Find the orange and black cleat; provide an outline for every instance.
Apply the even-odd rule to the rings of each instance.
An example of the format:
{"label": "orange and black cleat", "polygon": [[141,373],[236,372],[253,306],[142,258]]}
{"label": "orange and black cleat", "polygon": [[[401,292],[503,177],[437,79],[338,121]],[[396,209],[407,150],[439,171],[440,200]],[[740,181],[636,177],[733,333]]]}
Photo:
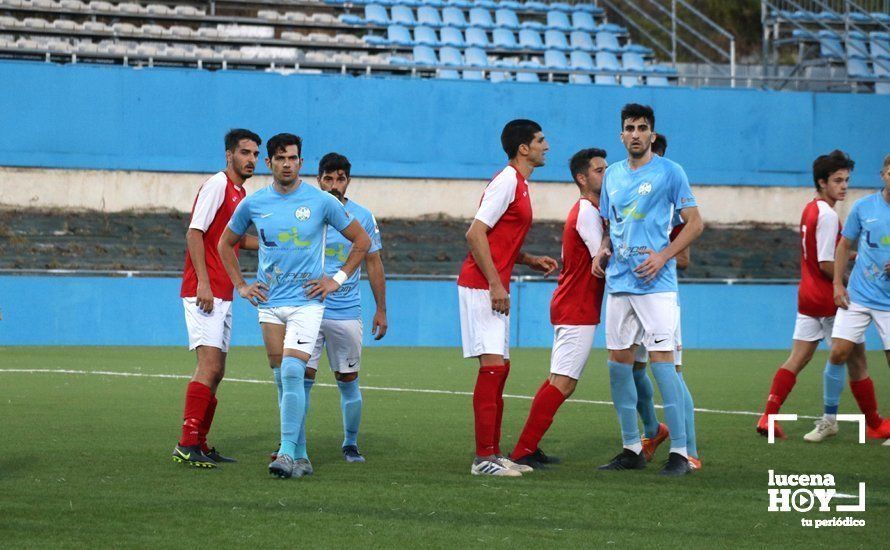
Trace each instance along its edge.
{"label": "orange and black cleat", "polygon": [[667,427],[664,423],[659,423],[658,430],[654,438],[642,438],[642,451],[647,461],[651,461],[658,446],[669,437],[669,431]]}
{"label": "orange and black cleat", "polygon": [[[768,437],[768,416],[765,412],[757,422],[756,429],[759,434],[765,437]],[[781,439],[786,439],[786,435],[778,422],[774,422],[774,437]]]}

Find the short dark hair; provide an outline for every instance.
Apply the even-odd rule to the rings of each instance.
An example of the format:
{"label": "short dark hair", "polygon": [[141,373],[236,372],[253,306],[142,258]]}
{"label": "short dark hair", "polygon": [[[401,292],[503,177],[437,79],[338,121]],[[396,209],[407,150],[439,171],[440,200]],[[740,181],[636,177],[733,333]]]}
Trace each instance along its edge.
{"label": "short dark hair", "polygon": [[630,119],[645,118],[649,124],[651,130],[655,130],[655,117],[653,109],[650,106],[633,103],[629,103],[622,108],[621,115],[620,126],[623,130],[625,120]]}
{"label": "short dark hair", "polygon": [[258,148],[262,143],[261,138],[255,133],[247,129],[240,128],[230,129],[225,136],[224,141],[226,151],[234,151],[241,140],[248,139],[255,142]]}
{"label": "short dark hair", "polygon": [[569,168],[573,180],[577,183],[576,176],[587,169],[591,160],[598,157],[605,159],[607,155],[605,150],[598,148],[586,148],[575,153],[571,158],[569,162]]}
{"label": "short dark hair", "polygon": [[813,179],[816,190],[820,189],[819,180],[828,180],[831,174],[842,169],[853,170],[855,164],[848,154],[840,150],[835,150],[827,154],[818,156],[813,163]]}
{"label": "short dark hair", "polygon": [[323,156],[319,162],[318,173],[319,177],[326,173],[335,173],[341,170],[344,172],[348,179],[350,176],[351,164],[348,159],[344,156],[335,152],[331,152]]}
{"label": "short dark hair", "polygon": [[651,146],[652,153],[660,156],[664,156],[668,145],[668,140],[664,135],[659,133],[656,136]]}
{"label": "short dark hair", "polygon": [[508,122],[505,126],[501,135],[501,141],[503,149],[509,159],[516,157],[520,145],[524,144],[529,145],[534,138],[535,133],[542,131],[541,126],[536,122],[526,119],[518,119]]}
{"label": "short dark hair", "polygon": [[284,150],[287,146],[296,145],[298,149],[298,155],[302,156],[302,138],[296,135],[288,133],[280,133],[270,138],[267,144],[267,149],[268,157],[271,158],[278,152]]}

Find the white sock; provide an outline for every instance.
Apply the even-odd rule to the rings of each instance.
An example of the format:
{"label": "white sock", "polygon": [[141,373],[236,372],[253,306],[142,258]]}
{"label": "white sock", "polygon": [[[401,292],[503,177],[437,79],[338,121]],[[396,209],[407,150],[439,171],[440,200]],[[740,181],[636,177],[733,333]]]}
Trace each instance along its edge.
{"label": "white sock", "polygon": [[639,455],[642,451],[642,442],[638,442],[633,444],[628,445],[624,445],[624,448],[630,450],[636,454]]}
{"label": "white sock", "polygon": [[688,459],[688,454],[686,446],[678,448],[671,447],[669,452],[671,453],[675,453],[679,454]]}
{"label": "white sock", "polygon": [[824,414],[823,416],[823,420],[826,420],[825,421],[833,424],[837,422],[837,415],[835,414]]}

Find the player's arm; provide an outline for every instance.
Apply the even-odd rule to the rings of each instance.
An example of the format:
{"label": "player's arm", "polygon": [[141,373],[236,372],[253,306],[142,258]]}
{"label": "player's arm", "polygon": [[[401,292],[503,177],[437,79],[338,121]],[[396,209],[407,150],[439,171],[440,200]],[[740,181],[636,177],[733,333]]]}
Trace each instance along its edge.
{"label": "player's arm", "polygon": [[375,336],[375,340],[379,340],[384,337],[388,329],[386,299],[385,277],[384,268],[380,251],[369,253],[365,258],[365,264],[371,289],[373,294],[376,306],[376,310],[372,324],[371,334]]}
{"label": "player's arm", "polygon": [[559,265],[557,261],[551,257],[545,255],[539,256],[520,251],[516,262],[529,267],[536,271],[543,272],[546,278],[555,271],[559,269]]}
{"label": "player's arm", "polygon": [[691,252],[690,254],[691,247],[687,247],[687,248],[681,251],[675,256],[677,269],[683,270],[687,269],[691,261]]}
{"label": "player's arm", "polygon": [[[835,251],[835,258],[833,264],[834,269],[832,274],[834,290],[834,299],[835,305],[846,310],[850,302],[849,296],[844,281],[846,273],[846,268],[848,264],[852,248],[854,243],[849,238],[842,236]],[[820,270],[822,263],[820,261]]]}
{"label": "player's arm", "polygon": [[196,304],[198,308],[208,314],[212,312],[213,306],[213,295],[210,284],[205,258],[204,231],[191,227],[187,230],[186,239],[188,252],[197,277],[197,281]]}
{"label": "player's arm", "polygon": [[598,250],[592,261],[592,274],[599,278],[605,278],[605,271],[608,265],[612,252],[612,248],[610,235],[608,231],[608,223],[607,219],[604,223],[605,226],[602,241]]}
{"label": "player's arm", "polygon": [[217,247],[223,265],[231,281],[238,291],[240,296],[248,300],[252,305],[256,306],[258,302],[262,302],[266,301],[265,291],[269,289],[262,283],[258,281],[248,285],[242,275],[240,265],[234,248],[241,240],[243,236],[236,233],[227,227],[221,237]]}
{"label": "player's arm", "polygon": [[488,283],[492,309],[498,313],[509,314],[509,296],[501,281],[493,261],[487,235],[490,227],[478,219],[474,219],[466,234],[467,244],[476,263]]}
{"label": "player's arm", "polygon": [[320,296],[323,301],[328,294],[336,291],[355,271],[364,259],[370,247],[370,238],[365,230],[356,219],[352,220],[340,233],[353,244],[344,264],[333,278],[324,276],[318,279],[307,281],[304,286],[307,287],[307,297],[311,299]]}
{"label": "player's arm", "polygon": [[684,226],[674,241],[670,242],[666,248],[660,251],[650,251],[648,258],[635,268],[636,275],[648,282],[654,279],[665,264],[672,258],[691,245],[703,232],[703,221],[697,207],[688,207],[681,210],[680,214],[684,222]]}
{"label": "player's arm", "polygon": [[241,237],[240,244],[240,249],[247,250],[259,250],[259,244],[258,237],[253,235],[246,234]]}

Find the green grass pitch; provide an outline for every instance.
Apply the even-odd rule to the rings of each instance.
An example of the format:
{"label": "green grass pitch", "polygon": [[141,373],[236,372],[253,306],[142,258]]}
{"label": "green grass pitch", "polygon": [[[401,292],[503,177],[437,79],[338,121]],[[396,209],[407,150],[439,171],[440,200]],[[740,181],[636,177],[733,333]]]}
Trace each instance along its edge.
{"label": "green grass pitch", "polygon": [[[471,398],[461,393],[393,392],[392,388],[472,392],[476,369],[454,349],[375,348],[366,350],[361,377],[366,402],[360,444],[367,464],[346,464],[340,455],[341,429],[338,393],[324,363],[312,396],[307,439],[316,475],[301,480],[277,480],[267,474],[268,454],[277,444],[277,407],[262,349],[234,348],[230,355],[210,442],[241,461],[214,471],[193,470],[172,462],[170,454],[178,436],[186,380],[155,375],[191,375],[194,357],[182,348],[0,348],[0,546],[279,547],[512,547],[522,544],[580,547],[665,545],[676,547],[813,547],[876,548],[885,544],[884,523],[890,515],[890,449],[872,441],[859,446],[853,424],[843,425],[839,436],[822,444],[808,444],[800,438],[813,426],[809,418],[785,426],[790,438],[772,446],[754,433],[755,416],[700,411],[697,415],[699,445],[704,469],[678,480],[655,475],[668,450],[662,448],[648,469],[640,472],[598,472],[595,468],[620,450],[617,422],[611,405],[568,401],[541,446],[565,461],[560,467],[514,479],[475,478],[468,473],[473,451]],[[774,371],[786,352],[714,351],[686,351],[686,378],[699,408],[757,412],[762,406]],[[839,492],[854,493],[860,481],[867,482],[866,513],[767,513],[767,470],[783,473],[833,473]],[[507,394],[530,397],[548,371],[549,349],[515,350]],[[782,412],[814,415],[820,412],[822,367],[826,353],[820,352],[798,383]],[[604,351],[594,351],[575,397],[580,400],[610,401]],[[507,398],[504,425],[504,451],[514,444],[531,403],[528,399]],[[880,401],[890,413],[890,376],[882,353],[868,356]],[[801,520],[847,515],[867,520],[865,527],[803,528]],[[10,369],[61,369],[134,373],[152,376],[14,372]],[[840,412],[858,412],[848,389],[844,392]]]}

